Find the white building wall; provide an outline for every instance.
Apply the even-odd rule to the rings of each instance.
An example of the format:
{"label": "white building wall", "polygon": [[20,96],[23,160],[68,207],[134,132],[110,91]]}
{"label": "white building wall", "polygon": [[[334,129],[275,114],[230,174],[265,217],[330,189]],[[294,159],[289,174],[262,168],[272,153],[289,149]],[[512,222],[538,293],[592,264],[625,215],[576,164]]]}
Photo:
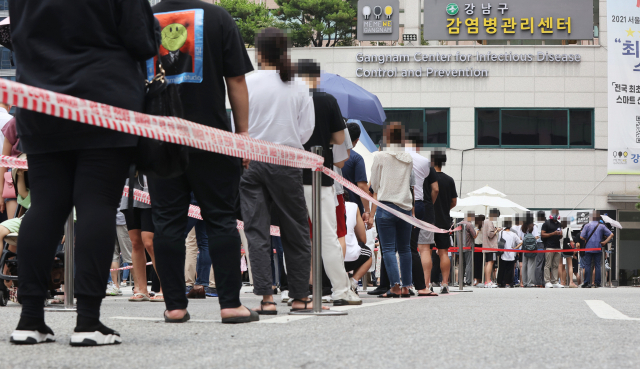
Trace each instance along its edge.
{"label": "white building wall", "polygon": [[[606,1],[600,1],[600,46],[459,46],[296,48],[292,50],[292,60],[312,58],[320,62],[324,71],[337,74],[358,84],[377,95],[384,108],[424,108],[431,107],[450,108],[450,148],[447,152],[449,159],[444,171],[455,179],[460,197],[487,184],[507,194],[512,200],[528,208],[571,208],[625,209],[625,204],[609,204],[606,199],[609,193],[638,194],[639,177],[629,175],[607,175],[607,62],[606,37]],[[475,107],[594,108],[594,122],[595,149],[475,149]],[[563,63],[531,62],[527,63],[473,62],[394,63],[381,66],[404,68],[432,67],[441,69],[474,68],[489,70],[489,76],[484,78],[356,78],[356,68],[363,67],[373,69],[377,63],[356,63],[356,54],[413,54],[417,52],[446,54],[486,52],[499,53],[511,51],[518,54],[544,52],[556,54],[581,54],[581,63]],[[626,204],[626,209],[632,209],[634,204]],[[254,51],[250,49],[249,53],[253,60]]]}

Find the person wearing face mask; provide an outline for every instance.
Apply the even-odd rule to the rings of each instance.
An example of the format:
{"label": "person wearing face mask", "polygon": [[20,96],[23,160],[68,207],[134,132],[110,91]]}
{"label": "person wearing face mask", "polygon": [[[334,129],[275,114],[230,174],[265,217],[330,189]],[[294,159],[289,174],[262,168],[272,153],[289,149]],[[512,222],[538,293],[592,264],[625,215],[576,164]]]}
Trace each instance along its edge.
{"label": "person wearing face mask", "polygon": [[[560,250],[561,246],[560,242],[562,238],[562,226],[560,222],[561,219],[557,209],[552,209],[550,218],[542,225],[541,235],[546,250]],[[545,282],[545,288],[565,288],[558,282],[558,266],[561,260],[561,254],[558,252],[550,252],[545,254],[544,278]]]}

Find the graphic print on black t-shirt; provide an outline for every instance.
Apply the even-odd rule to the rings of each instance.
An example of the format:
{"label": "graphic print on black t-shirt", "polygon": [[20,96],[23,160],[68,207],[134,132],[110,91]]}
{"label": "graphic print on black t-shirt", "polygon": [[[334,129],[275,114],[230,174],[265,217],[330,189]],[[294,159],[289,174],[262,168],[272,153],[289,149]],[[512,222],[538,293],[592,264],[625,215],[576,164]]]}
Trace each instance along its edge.
{"label": "graphic print on black t-shirt", "polygon": [[[168,82],[176,84],[187,83],[200,83],[203,79],[203,23],[204,11],[200,9],[191,9],[186,10],[154,14],[160,23],[162,41],[160,49],[160,60]],[[147,77],[150,81],[156,74],[157,57],[147,61]]]}

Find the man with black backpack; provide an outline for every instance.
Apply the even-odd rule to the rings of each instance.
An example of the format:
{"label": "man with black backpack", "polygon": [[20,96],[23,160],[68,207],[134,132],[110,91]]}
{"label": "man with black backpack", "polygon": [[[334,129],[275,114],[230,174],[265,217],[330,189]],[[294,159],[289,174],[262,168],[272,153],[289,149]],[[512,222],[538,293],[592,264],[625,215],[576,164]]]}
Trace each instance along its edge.
{"label": "man with black backpack", "polygon": [[[536,287],[536,256],[539,254],[533,253],[523,253],[523,287]],[[522,251],[533,251],[537,250],[537,240],[533,233],[534,233],[534,225],[531,219],[526,219],[521,229],[522,245]]]}
{"label": "man with black backpack", "polygon": [[[580,235],[580,238],[585,241],[584,244],[586,249],[593,248],[597,248],[599,249],[610,241],[614,234],[603,224],[598,211],[594,211],[591,220],[591,222],[585,225]],[[592,260],[595,264],[595,284],[590,287],[596,288],[601,286],[601,272],[602,254],[600,250],[594,251],[586,251],[584,257],[585,274],[583,288],[589,287],[591,280],[591,266]],[[604,235],[607,239],[602,240]]]}

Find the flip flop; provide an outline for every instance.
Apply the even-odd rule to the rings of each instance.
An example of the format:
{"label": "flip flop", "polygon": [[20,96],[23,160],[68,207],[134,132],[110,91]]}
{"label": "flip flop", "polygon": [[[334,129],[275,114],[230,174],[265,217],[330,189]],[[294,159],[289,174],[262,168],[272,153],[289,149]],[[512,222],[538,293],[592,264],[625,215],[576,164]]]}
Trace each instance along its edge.
{"label": "flip flop", "polygon": [[377,298],[400,298],[400,295],[398,294],[392,293],[394,292],[387,291],[385,294],[377,296],[379,297]]}
{"label": "flip flop", "polygon": [[238,317],[222,318],[222,323],[225,324],[230,324],[247,323],[255,321],[259,321],[259,314],[255,311],[252,310],[245,307],[250,313],[250,315],[248,316]]}
{"label": "flip flop", "polygon": [[165,302],[163,294],[159,293],[149,299],[152,302]]}
{"label": "flip flop", "polygon": [[436,297],[439,295],[433,292],[430,292],[426,294],[418,294],[419,297]]}
{"label": "flip flop", "polygon": [[260,304],[260,310],[255,311],[260,315],[277,315],[277,310],[265,310],[262,308],[266,305],[272,305],[276,306],[278,305],[274,302],[269,302],[261,301]]}
{"label": "flip flop", "polygon": [[164,314],[163,312],[164,319],[166,323],[183,323],[188,321],[189,319],[190,321],[190,315],[187,310],[184,316],[180,319],[176,319],[168,318],[165,314],[167,310],[166,309]]}
{"label": "flip flop", "polygon": [[[137,302],[150,301],[149,295],[148,297],[147,295],[140,293],[135,293],[132,297],[128,299],[128,301],[133,302]],[[137,297],[139,298],[136,298]]]}

